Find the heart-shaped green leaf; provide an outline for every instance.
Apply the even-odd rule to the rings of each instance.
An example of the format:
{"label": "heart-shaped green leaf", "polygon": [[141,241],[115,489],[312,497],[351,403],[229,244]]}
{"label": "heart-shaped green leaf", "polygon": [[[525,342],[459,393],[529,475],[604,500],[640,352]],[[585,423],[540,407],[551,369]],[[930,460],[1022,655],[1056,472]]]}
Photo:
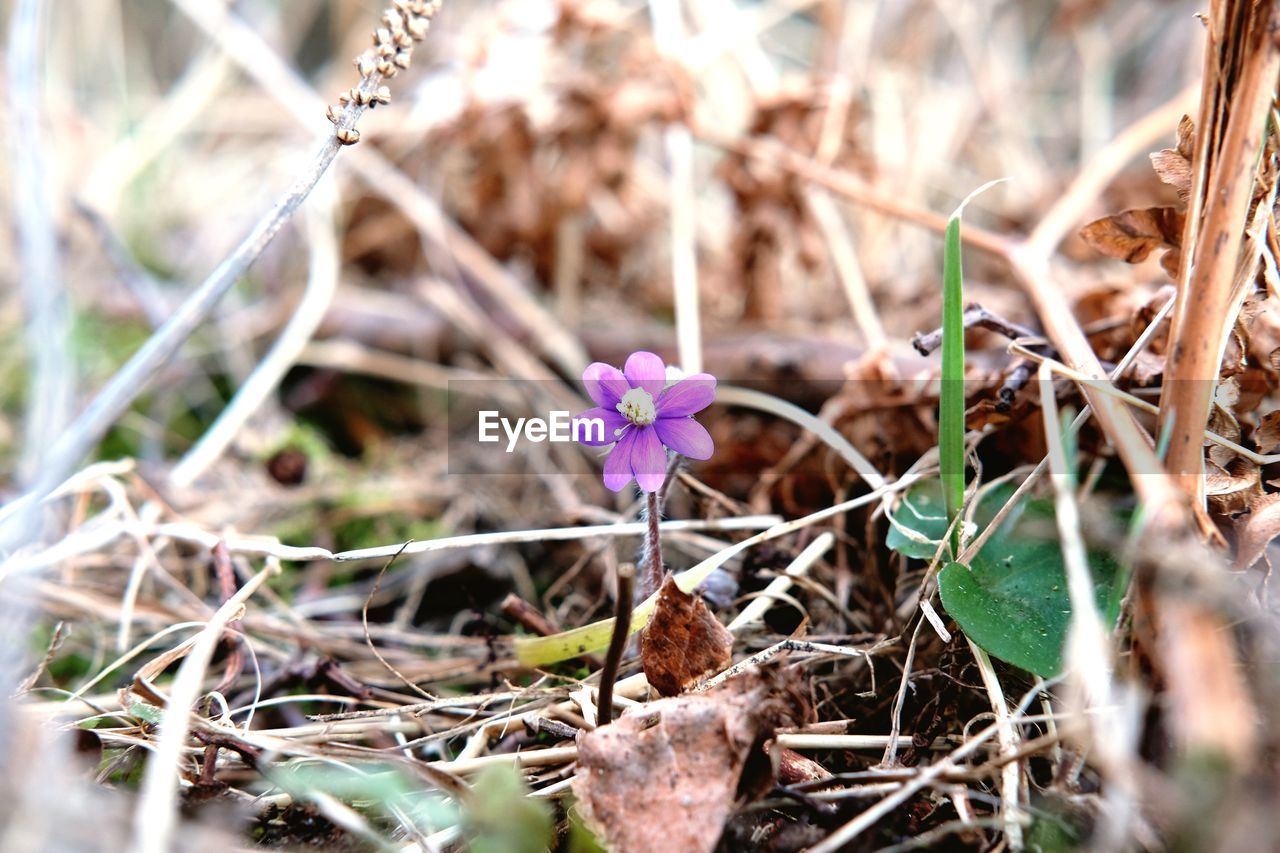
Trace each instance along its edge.
{"label": "heart-shaped green leaf", "polygon": [[[992,656],[1047,678],[1060,673],[1070,615],[1070,602],[1052,502],[1038,499],[1025,499],[990,538],[968,566],[950,562],[938,574],[943,607],[969,637]],[[935,480],[922,483],[908,492],[895,511],[885,544],[909,556],[931,560],[947,530],[940,483]],[[1089,560],[1098,608],[1109,625],[1116,619],[1123,590],[1123,574],[1108,554],[1090,551]],[[998,487],[983,494],[972,519],[979,530],[985,527],[1013,493],[1010,487]]]}
{"label": "heart-shaped green leaf", "polygon": [[[1027,500],[1021,518],[1003,525],[974,557],[970,566],[951,562],[939,573],[939,587],[943,606],[973,641],[993,656],[1047,678],[1061,673],[1071,610],[1061,549],[1053,522],[1053,504],[1044,500]],[[1110,555],[1095,551],[1088,554],[1097,605],[1107,625],[1114,622],[1119,610],[1122,572]]]}

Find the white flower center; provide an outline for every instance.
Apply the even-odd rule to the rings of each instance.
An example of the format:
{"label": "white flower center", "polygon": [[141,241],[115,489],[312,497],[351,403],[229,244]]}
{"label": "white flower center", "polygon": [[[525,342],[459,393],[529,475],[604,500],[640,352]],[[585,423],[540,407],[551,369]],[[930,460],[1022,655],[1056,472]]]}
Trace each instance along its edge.
{"label": "white flower center", "polygon": [[621,402],[616,406],[617,410],[633,424],[640,426],[652,424],[656,419],[656,411],[652,396],[642,388],[631,388],[622,398]]}

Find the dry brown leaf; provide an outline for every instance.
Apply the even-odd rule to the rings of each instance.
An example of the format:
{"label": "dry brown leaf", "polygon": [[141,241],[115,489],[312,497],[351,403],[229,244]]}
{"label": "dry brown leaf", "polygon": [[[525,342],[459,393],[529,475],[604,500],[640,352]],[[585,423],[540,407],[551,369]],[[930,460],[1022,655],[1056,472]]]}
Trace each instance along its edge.
{"label": "dry brown leaf", "polygon": [[733,636],[708,609],[701,598],[681,591],[672,576],[668,575],[659,591],[659,597],[651,619],[641,635],[641,657],[644,672],[651,686],[662,696],[676,696],[702,676],[724,669],[732,659]]}
{"label": "dry brown leaf", "polygon": [[[1265,291],[1254,291],[1247,295],[1235,318],[1220,367],[1220,376],[1226,377],[1241,373],[1248,368],[1253,358],[1250,354],[1253,349],[1253,328],[1259,317],[1267,313],[1267,296]],[[1270,348],[1261,350],[1266,352]]]}
{"label": "dry brown leaf", "polygon": [[[1131,319],[1130,328],[1133,339],[1136,339],[1143,334],[1159,312],[1177,292],[1173,285],[1165,285],[1160,288],[1143,304],[1135,310]],[[1166,317],[1161,323],[1159,330],[1153,335],[1145,351],[1157,355],[1164,355],[1167,344],[1171,323],[1170,318]]]}
{"label": "dry brown leaf", "polygon": [[996,427],[1005,425],[1013,421],[1018,413],[1012,409],[1002,411],[996,400],[987,399],[978,401],[966,413],[966,423],[969,429],[984,430],[988,427]]}
{"label": "dry brown leaf", "polygon": [[1234,376],[1221,381],[1214,390],[1213,403],[1231,413],[1235,411],[1240,399],[1241,390],[1239,383]]}
{"label": "dry brown leaf", "polygon": [[1233,377],[1239,389],[1238,399],[1232,410],[1238,418],[1251,414],[1257,411],[1275,387],[1272,375],[1264,368],[1251,364]]}
{"label": "dry brown leaf", "polygon": [[[1240,398],[1240,387],[1233,376],[1220,382],[1215,389],[1207,427],[1209,431],[1238,444],[1242,436],[1241,426],[1235,414],[1235,408]],[[1212,449],[1211,458],[1218,464],[1224,466],[1235,457],[1235,452],[1214,443]],[[1205,444],[1211,444],[1206,437]]]}
{"label": "dry brown leaf", "polygon": [[1274,453],[1280,446],[1280,409],[1264,415],[1253,434],[1253,442],[1259,453],[1266,454]]}
{"label": "dry brown leaf", "polygon": [[1237,545],[1234,566],[1237,570],[1248,569],[1263,557],[1270,542],[1280,535],[1280,495],[1266,495],[1255,501],[1249,513],[1236,520],[1235,524]]}
{"label": "dry brown leaf", "polygon": [[[1209,421],[1207,427],[1209,431],[1230,441],[1238,443],[1242,433],[1239,422],[1230,410],[1218,402],[1214,402],[1211,408]],[[1214,443],[1213,448],[1229,454],[1222,458],[1227,460],[1234,458],[1235,452]],[[1207,437],[1204,443],[1209,444]]]}
{"label": "dry brown leaf", "polygon": [[[1207,447],[1206,457],[1207,461],[1225,470],[1238,456],[1238,455],[1233,449],[1216,444],[1209,444]],[[1220,483],[1225,483],[1225,480],[1221,480]]]}
{"label": "dry brown leaf", "polygon": [[1160,260],[1160,265],[1170,279],[1174,281],[1178,280],[1180,270],[1181,252],[1176,247],[1164,252]]}
{"label": "dry brown leaf", "polygon": [[1191,162],[1194,150],[1194,124],[1190,118],[1184,115],[1178,126],[1176,147],[1172,149],[1164,149],[1150,155],[1155,172],[1162,182],[1174,188],[1182,205],[1186,205],[1190,196],[1192,180]]}
{"label": "dry brown leaf", "polygon": [[1153,353],[1144,350],[1135,357],[1127,373],[1128,377],[1136,384],[1142,386],[1154,385],[1162,376],[1166,365],[1166,356]]}
{"label": "dry brown leaf", "polygon": [[785,669],[752,670],[708,692],[658,700],[632,710],[613,723],[582,735],[578,743],[578,770],[571,785],[583,820],[615,853],[640,853],[675,850],[690,853],[714,850],[725,823],[734,811],[741,790],[750,798],[767,791],[773,779],[763,744],[780,726],[802,724],[808,716],[807,706],[793,678],[785,678]]}
{"label": "dry brown leaf", "polygon": [[1261,310],[1256,313],[1250,328],[1250,356],[1254,366],[1271,372],[1273,382],[1277,380],[1280,370],[1280,298],[1267,298],[1262,301]]}
{"label": "dry brown leaf", "polygon": [[1205,491],[1209,505],[1216,513],[1229,515],[1239,513],[1251,506],[1263,496],[1259,466],[1242,456],[1233,459],[1224,467],[1210,460],[1205,462]]}
{"label": "dry brown leaf", "polygon": [[1146,260],[1153,250],[1162,248],[1171,250],[1162,260],[1162,264],[1171,275],[1176,275],[1179,250],[1185,218],[1183,214],[1171,207],[1150,208],[1129,210],[1091,222],[1080,230],[1081,237],[1092,247],[1106,256],[1123,260],[1129,263],[1139,263]]}

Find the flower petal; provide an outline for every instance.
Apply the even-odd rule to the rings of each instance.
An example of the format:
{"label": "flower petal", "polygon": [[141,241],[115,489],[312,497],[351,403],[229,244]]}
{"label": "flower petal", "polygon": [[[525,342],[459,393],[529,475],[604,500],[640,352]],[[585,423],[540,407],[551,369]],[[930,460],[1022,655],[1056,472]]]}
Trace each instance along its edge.
{"label": "flower petal", "polygon": [[714,450],[714,443],[708,431],[700,424],[690,417],[682,418],[661,418],[653,425],[658,437],[665,446],[678,453],[693,459],[702,460],[709,459]]}
{"label": "flower petal", "polygon": [[593,362],[583,372],[583,381],[588,394],[593,402],[606,409],[614,409],[631,386],[622,372],[616,368],[600,362]]}
{"label": "flower petal", "polygon": [[632,450],[637,432],[633,430],[628,430],[617,443],[606,459],[604,467],[604,483],[607,488],[615,492],[621,491],[633,478],[631,467]]}
{"label": "flower petal", "polygon": [[655,405],[659,418],[680,417],[694,414],[709,406],[715,397],[716,379],[708,373],[698,373],[682,379],[672,386],[665,389],[658,398]]}
{"label": "flower petal", "polygon": [[624,366],[623,372],[627,381],[632,388],[642,388],[655,398],[661,393],[666,383],[666,368],[661,358],[652,353],[644,351],[637,351],[629,356]]}
{"label": "flower petal", "polygon": [[662,443],[653,427],[645,426],[634,430],[635,436],[631,450],[631,469],[641,490],[645,492],[656,492],[661,488],[665,479],[667,459]]}
{"label": "flower petal", "polygon": [[[617,411],[596,406],[572,417],[572,434],[576,435],[580,444],[593,447],[606,446],[618,440],[617,431],[622,429],[630,423]],[[598,441],[596,437],[597,431],[589,421],[596,419],[603,421],[604,426],[603,435]]]}

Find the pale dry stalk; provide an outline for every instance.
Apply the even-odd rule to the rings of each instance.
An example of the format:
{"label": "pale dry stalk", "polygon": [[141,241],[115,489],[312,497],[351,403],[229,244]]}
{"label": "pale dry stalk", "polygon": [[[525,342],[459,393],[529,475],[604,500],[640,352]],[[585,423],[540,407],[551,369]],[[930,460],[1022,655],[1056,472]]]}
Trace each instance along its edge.
{"label": "pale dry stalk", "polygon": [[[1225,1],[1214,3],[1210,14],[1211,44],[1206,63],[1192,172],[1195,180],[1192,197],[1198,203],[1187,215],[1184,253],[1161,404],[1162,420],[1171,420],[1167,467],[1178,487],[1198,504],[1203,501],[1203,430],[1208,418],[1225,343],[1224,331],[1232,321],[1237,266],[1253,193],[1256,164],[1265,141],[1267,121],[1280,68],[1280,4]],[[1231,77],[1238,82],[1228,90]]]}

